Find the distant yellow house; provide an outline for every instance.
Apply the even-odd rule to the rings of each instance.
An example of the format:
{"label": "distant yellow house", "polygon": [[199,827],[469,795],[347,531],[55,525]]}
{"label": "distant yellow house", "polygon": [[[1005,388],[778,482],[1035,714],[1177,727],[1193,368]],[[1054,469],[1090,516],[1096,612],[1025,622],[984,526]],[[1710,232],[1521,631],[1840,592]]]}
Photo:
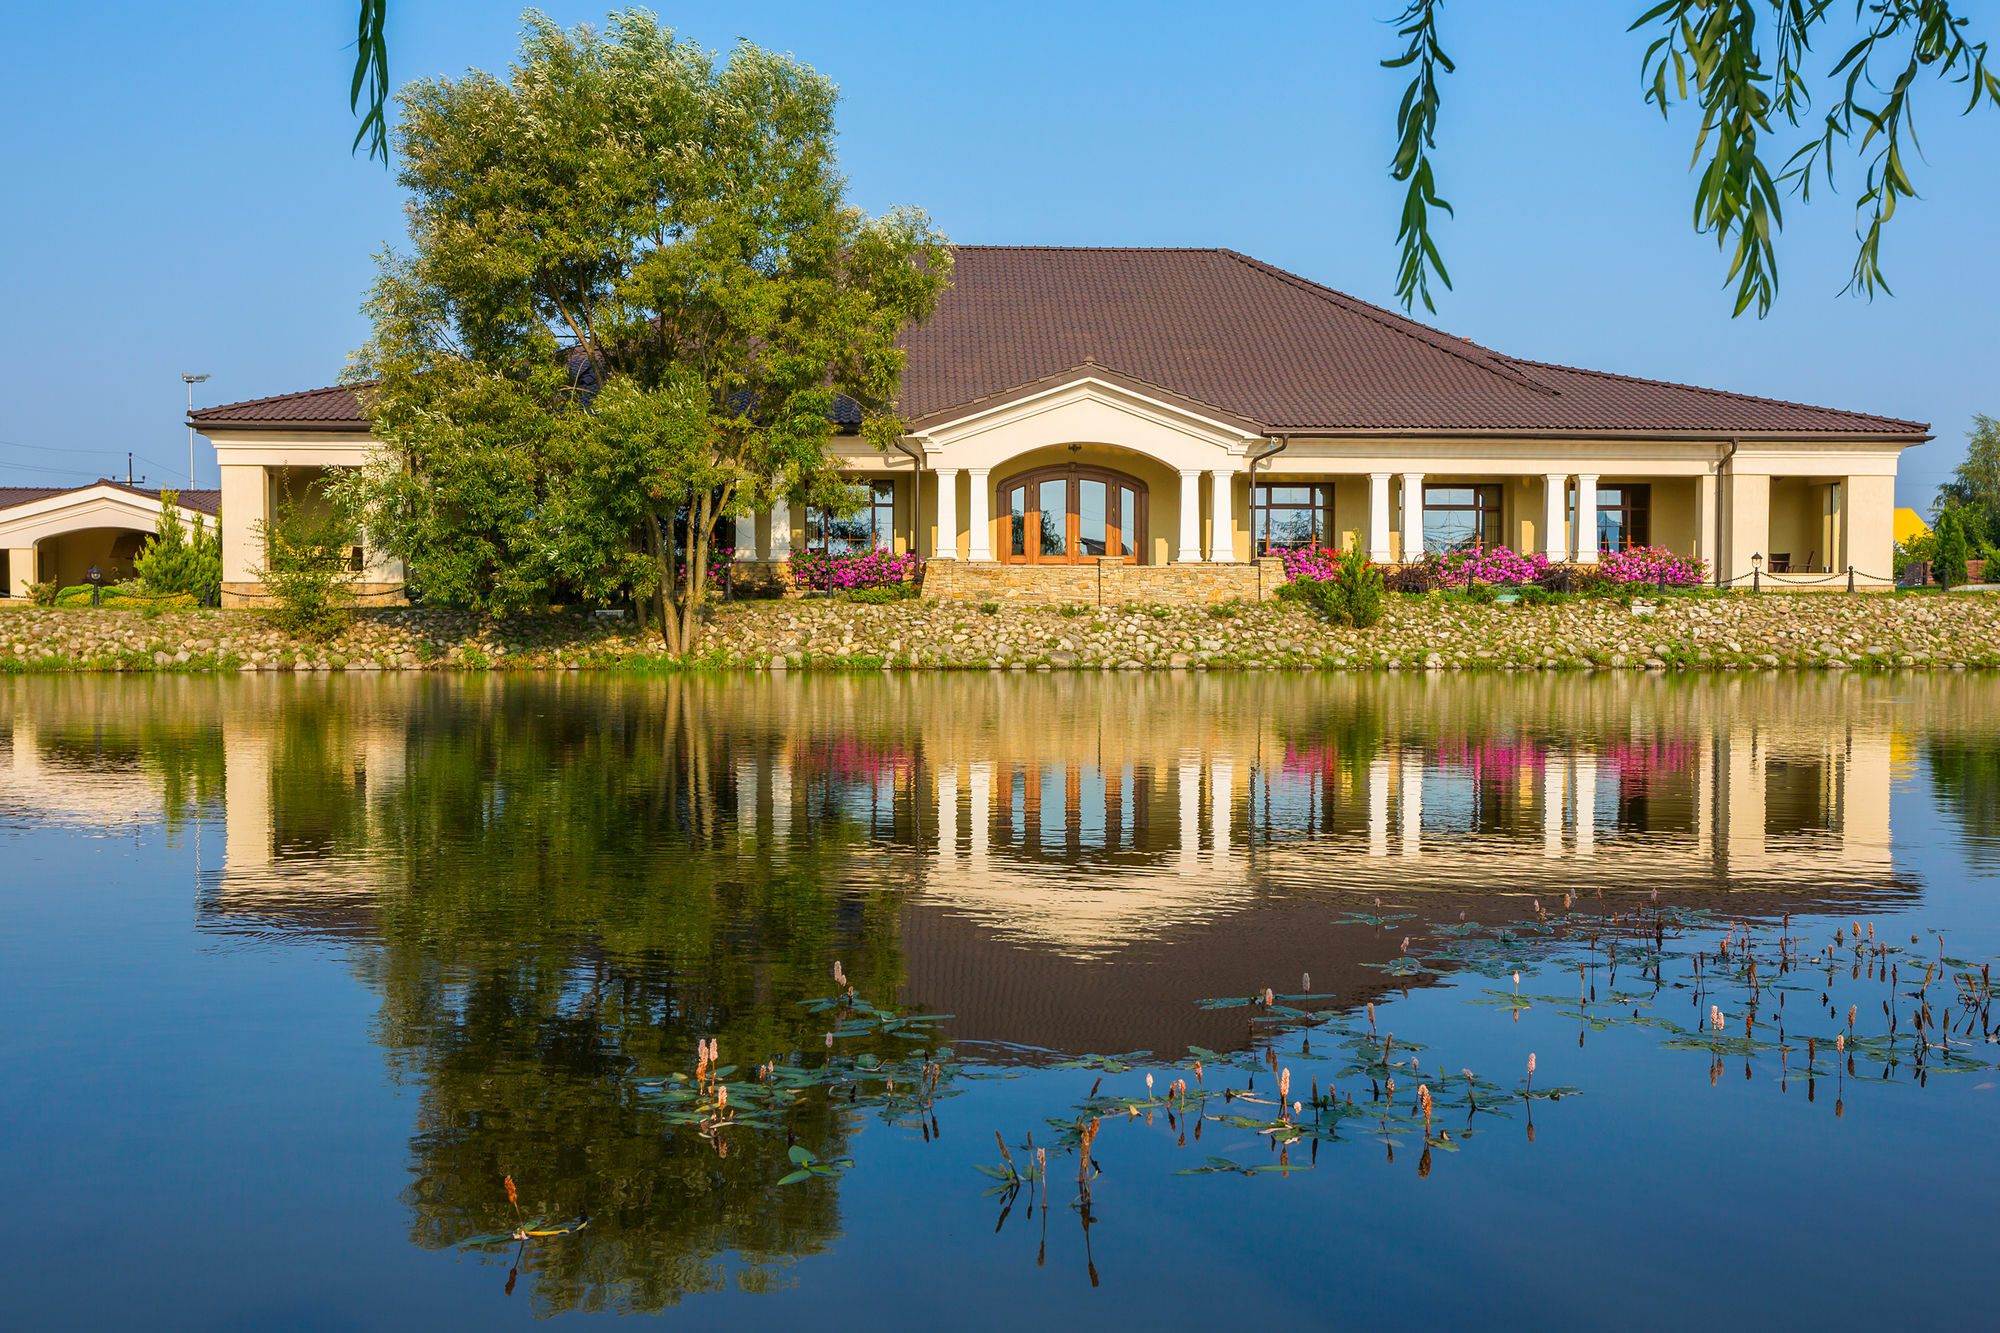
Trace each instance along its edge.
{"label": "distant yellow house", "polygon": [[1898,508],[1894,511],[1893,522],[1893,540],[1899,545],[1906,545],[1913,540],[1930,534],[1931,530],[1928,524],[1913,508]]}

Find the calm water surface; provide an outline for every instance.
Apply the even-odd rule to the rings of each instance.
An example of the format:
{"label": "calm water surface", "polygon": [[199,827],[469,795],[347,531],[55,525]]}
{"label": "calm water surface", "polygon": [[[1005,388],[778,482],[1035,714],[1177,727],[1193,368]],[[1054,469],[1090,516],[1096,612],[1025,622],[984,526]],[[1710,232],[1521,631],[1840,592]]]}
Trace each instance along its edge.
{"label": "calm water surface", "polygon": [[[0,691],[0,1322],[10,1327],[490,1327],[542,1318],[644,1314],[815,1328],[1419,1324],[1544,1327],[1988,1325],[1998,1092],[1981,969],[2000,949],[2000,683],[1989,679],[1034,677],[611,680],[573,675],[532,679],[15,677]],[[751,1124],[697,1125],[682,1081],[710,1038]],[[834,995],[836,962],[860,1001],[942,1019],[889,1034],[801,1002]],[[1051,1148],[1048,1195],[996,1185],[1001,1133],[1018,1165]],[[579,1233],[482,1248],[464,1242],[517,1228],[508,1177],[524,1211]],[[759,1113],[756,1067],[773,1060],[802,1088],[785,1108]],[[1074,1126],[1099,1118],[1088,1202],[1079,1198]],[[789,1139],[831,1171],[787,1185]],[[936,1085],[883,1082],[935,1056]]]}

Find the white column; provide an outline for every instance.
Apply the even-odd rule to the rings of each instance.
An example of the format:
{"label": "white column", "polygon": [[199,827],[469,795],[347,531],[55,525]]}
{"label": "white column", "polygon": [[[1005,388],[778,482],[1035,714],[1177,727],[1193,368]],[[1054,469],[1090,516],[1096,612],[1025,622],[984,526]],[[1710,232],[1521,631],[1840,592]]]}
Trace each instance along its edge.
{"label": "white column", "polygon": [[1211,485],[1212,525],[1210,561],[1219,563],[1235,562],[1234,537],[1233,481],[1235,474],[1231,469],[1215,469],[1210,472]]}
{"label": "white column", "polygon": [[[1368,812],[1369,855],[1384,858],[1388,851],[1390,762],[1385,753],[1372,760],[1366,777]],[[1386,485],[1383,492],[1386,498]]]}
{"label": "white column", "polygon": [[935,474],[937,481],[936,535],[932,558],[958,559],[958,535],[956,501],[958,469],[936,469]]}
{"label": "white column", "polygon": [[1568,549],[1567,520],[1567,474],[1545,474],[1541,550],[1551,562],[1560,562],[1566,559]]}
{"label": "white column", "polygon": [[1398,798],[1402,856],[1414,859],[1420,855],[1421,841],[1423,760],[1421,756],[1413,752],[1406,752],[1402,755]]}
{"label": "white column", "polygon": [[259,525],[270,520],[270,481],[266,469],[261,465],[226,463],[221,467],[221,518],[218,526],[222,537],[223,585],[257,584],[264,557]]}
{"label": "white column", "polygon": [[1201,472],[1183,470],[1179,472],[1180,486],[1179,548],[1174,560],[1179,563],[1202,563],[1200,544],[1200,490]]}
{"label": "white column", "polygon": [[758,788],[759,769],[753,758],[741,757],[735,763],[737,821],[740,839],[747,843],[755,843],[757,836],[759,795]]}
{"label": "white column", "polygon": [[36,564],[38,554],[33,546],[22,548],[10,548],[8,552],[10,596],[17,599],[27,599],[29,594],[28,584],[38,580]]}
{"label": "white column", "polygon": [[938,834],[937,853],[941,858],[955,859],[958,830],[958,776],[955,763],[938,770],[935,775]]}
{"label": "white column", "polygon": [[1226,859],[1230,845],[1231,818],[1233,798],[1233,764],[1227,759],[1211,760],[1209,767],[1210,796],[1210,835],[1213,857],[1218,863]]}
{"label": "white column", "polygon": [[1576,557],[1577,563],[1590,564],[1598,562],[1598,527],[1596,498],[1598,474],[1577,474],[1577,528],[1575,536]]}
{"label": "white column", "polygon": [[1393,558],[1389,543],[1390,531],[1390,518],[1389,473],[1370,473],[1370,491],[1369,522],[1367,536],[1367,556],[1372,562],[1387,563]]}
{"label": "white column", "polygon": [[771,782],[772,828],[774,838],[781,846],[790,839],[792,828],[792,812],[793,780],[789,750],[781,750],[773,765]]}
{"label": "white column", "polygon": [[1707,561],[1711,581],[1721,566],[1720,552],[1718,548],[1719,520],[1719,489],[1717,476],[1713,473],[1705,473],[1697,478],[1697,531],[1693,554]]}
{"label": "white column", "polygon": [[787,560],[791,552],[791,522],[789,504],[785,499],[779,498],[774,502],[770,511],[770,526],[769,559],[775,562]]}
{"label": "white column", "polygon": [[1403,562],[1410,562],[1420,557],[1423,551],[1423,472],[1405,472],[1401,477],[1402,519],[1401,550],[1400,557]]}
{"label": "white column", "polygon": [[1575,753],[1575,849],[1578,856],[1594,856],[1595,813],[1597,778],[1597,759],[1594,752],[1581,750]]}
{"label": "white column", "polygon": [[1200,799],[1201,769],[1197,757],[1187,752],[1179,765],[1177,789],[1179,801],[1178,836],[1178,858],[1180,870],[1184,873],[1190,872],[1197,866],[1200,831]]}
{"label": "white column", "polygon": [[969,468],[970,497],[968,512],[969,541],[968,557],[970,561],[991,562],[994,558],[991,548],[990,491],[990,468]]}
{"label": "white column", "polygon": [[1561,856],[1563,839],[1564,772],[1566,760],[1551,752],[1545,752],[1542,782],[1543,853],[1545,857],[1555,858]]}
{"label": "white column", "polygon": [[990,838],[992,765],[990,761],[976,761],[969,766],[969,857],[971,870],[984,871],[987,865]]}

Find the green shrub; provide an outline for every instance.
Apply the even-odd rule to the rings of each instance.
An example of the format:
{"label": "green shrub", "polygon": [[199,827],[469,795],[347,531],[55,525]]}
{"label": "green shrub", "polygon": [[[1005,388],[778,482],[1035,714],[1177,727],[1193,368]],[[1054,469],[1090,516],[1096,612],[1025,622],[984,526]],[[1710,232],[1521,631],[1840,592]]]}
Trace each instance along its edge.
{"label": "green shrub", "polygon": [[1233,598],[1224,602],[1207,607],[1207,614],[1215,620],[1235,618],[1243,614],[1244,604],[1241,598]]}
{"label": "green shrub", "polygon": [[1341,555],[1333,578],[1298,577],[1281,590],[1279,595],[1302,601],[1317,610],[1334,624],[1366,629],[1378,623],[1382,615],[1385,590],[1382,572],[1357,550],[1350,550]]}
{"label": "green shrub", "polygon": [[998,604],[994,602],[984,602],[979,604],[978,609],[981,614],[990,616],[997,615],[999,608]]}
{"label": "green shrub", "polygon": [[1383,608],[1384,581],[1381,569],[1370,562],[1358,548],[1344,552],[1339,563],[1340,583],[1347,622],[1358,628],[1370,628],[1380,620]]}
{"label": "green shrub", "polygon": [[1482,605],[1491,605],[1496,601],[1498,594],[1497,590],[1492,584],[1473,582],[1465,589],[1465,593],[1472,602]]}
{"label": "green shrub", "polygon": [[288,478],[282,478],[275,522],[259,521],[252,526],[264,549],[264,566],[257,574],[273,601],[272,619],[294,637],[322,640],[335,636],[348,620],[347,592],[361,578],[352,556],[358,541],[358,524],[338,505],[308,512],[292,495]]}
{"label": "green shrub", "polygon": [[219,524],[215,532],[208,531],[205,516],[198,514],[191,532],[181,520],[178,504],[179,492],[163,489],[154,538],[138,555],[134,564],[142,591],[158,596],[186,594],[198,604],[211,605],[218,602],[222,567]]}
{"label": "green shrub", "polygon": [[852,603],[880,605],[912,599],[919,595],[916,586],[906,583],[885,584],[855,589],[841,593],[840,600]]}
{"label": "green shrub", "polygon": [[1967,582],[1970,545],[1963,518],[1956,509],[1947,509],[1939,515],[1933,538],[1933,577],[1945,586],[1957,586]]}
{"label": "green shrub", "polygon": [[56,606],[61,589],[58,581],[51,580],[46,582],[30,582],[27,586],[30,599],[37,606],[51,607]]}

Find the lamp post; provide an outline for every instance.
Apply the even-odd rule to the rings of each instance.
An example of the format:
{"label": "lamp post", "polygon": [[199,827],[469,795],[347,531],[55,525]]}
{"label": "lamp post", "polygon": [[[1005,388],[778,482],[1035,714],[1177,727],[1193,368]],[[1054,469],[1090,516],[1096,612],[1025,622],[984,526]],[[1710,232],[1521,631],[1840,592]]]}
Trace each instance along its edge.
{"label": "lamp post", "polygon": [[1761,565],[1764,558],[1760,552],[1752,555],[1753,567],[1753,592],[1761,592]]}
{"label": "lamp post", "polygon": [[195,430],[191,421],[192,405],[192,389],[194,384],[208,380],[211,376],[207,373],[197,374],[183,373],[181,377],[187,389],[187,408],[190,419],[188,423],[189,467],[189,488],[193,488],[195,479],[194,470]]}

